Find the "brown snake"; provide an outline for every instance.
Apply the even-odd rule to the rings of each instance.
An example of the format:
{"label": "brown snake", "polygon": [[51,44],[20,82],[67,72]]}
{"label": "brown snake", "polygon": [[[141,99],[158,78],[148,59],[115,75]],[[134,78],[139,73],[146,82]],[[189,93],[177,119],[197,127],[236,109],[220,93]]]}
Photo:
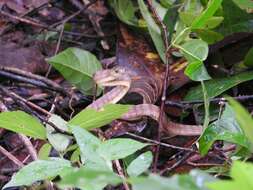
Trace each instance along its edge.
{"label": "brown snake", "polygon": [[[133,77],[131,78],[126,68],[122,67],[115,67],[117,68],[101,70],[96,72],[93,78],[97,85],[105,87],[114,87],[113,89],[89,105],[88,108],[92,108],[96,110],[101,109],[104,105],[109,103],[114,104],[120,100],[126,95],[130,88],[132,80],[136,80]],[[199,136],[202,132],[202,127],[193,125],[187,125],[175,123],[169,120],[163,111],[162,122],[162,130],[166,135],[175,136],[173,135],[192,136]],[[158,106],[151,104],[145,104],[145,101],[144,104],[134,105],[130,108],[131,109],[120,118],[126,120],[136,120],[142,117],[147,116],[157,121],[159,121],[160,108]]]}

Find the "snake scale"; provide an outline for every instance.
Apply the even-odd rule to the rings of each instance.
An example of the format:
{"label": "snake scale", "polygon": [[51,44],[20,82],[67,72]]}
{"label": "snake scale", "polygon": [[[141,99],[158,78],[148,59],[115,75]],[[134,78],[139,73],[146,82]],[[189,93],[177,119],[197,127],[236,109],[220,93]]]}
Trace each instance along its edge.
{"label": "snake scale", "polygon": [[[109,103],[114,104],[123,98],[128,92],[130,88],[132,81],[134,78],[129,75],[128,69],[120,66],[111,69],[107,69],[98,71],[94,74],[93,78],[97,85],[103,87],[114,87],[114,88],[96,100],[87,107],[97,110],[101,109],[104,105]],[[170,136],[180,135],[185,136],[199,136],[202,132],[202,127],[194,125],[186,125],[173,122],[169,120],[164,112],[162,112],[162,132]],[[160,108],[153,104],[149,104],[144,102],[143,104],[133,105],[128,112],[124,114],[121,118],[123,120],[127,120],[129,121],[136,120],[142,117],[147,116],[157,121],[159,121]]]}

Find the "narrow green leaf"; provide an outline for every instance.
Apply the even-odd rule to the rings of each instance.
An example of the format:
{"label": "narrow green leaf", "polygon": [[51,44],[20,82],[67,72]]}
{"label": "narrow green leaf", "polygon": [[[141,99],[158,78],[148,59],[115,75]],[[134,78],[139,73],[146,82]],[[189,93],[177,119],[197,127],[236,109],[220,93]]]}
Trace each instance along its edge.
{"label": "narrow green leaf", "polygon": [[127,172],[129,176],[138,176],[147,170],[150,166],[152,162],[153,158],[152,152],[148,151],[149,152],[146,152],[140,155],[134,160],[133,160],[127,168]]}
{"label": "narrow green leaf", "polygon": [[130,106],[129,105],[111,104],[107,104],[109,105],[105,105],[104,108],[99,111],[89,108],[85,109],[78,114],[72,119],[68,122],[68,126],[69,125],[79,126],[88,130],[95,128],[98,128],[107,124],[108,124],[114,120],[119,118],[125,113],[128,111]]}
{"label": "narrow green leaf", "polygon": [[87,51],[81,49],[75,48],[68,48],[55,56],[48,59],[48,62],[56,68],[67,80],[78,88],[84,93],[90,95],[92,95],[92,91],[94,84],[92,78],[92,77],[94,73],[102,68],[101,64],[94,55]]}
{"label": "narrow green leaf", "polygon": [[31,185],[35,182],[42,180],[48,179],[54,177],[58,175],[64,170],[71,167],[71,163],[69,161],[59,158],[50,158],[50,160],[37,160],[25,166],[13,176],[11,180],[5,185],[3,189],[8,188],[6,187],[21,186],[27,186]]}
{"label": "narrow green leaf", "polygon": [[177,47],[181,50],[183,54],[189,62],[193,62],[197,60],[199,61],[203,61],[207,58],[208,54],[208,44],[205,42],[199,39],[193,39],[186,42],[182,45],[181,46],[177,45]]}
{"label": "narrow green leaf", "polygon": [[249,149],[250,147],[249,141],[245,138],[245,134],[243,132],[235,119],[236,115],[231,107],[227,104],[221,116],[221,118],[209,125],[205,131],[204,132],[199,141],[200,148],[200,152],[202,155],[206,154],[216,140],[222,140],[240,145]]}
{"label": "narrow green leaf", "polygon": [[[253,79],[253,71],[251,71],[242,73],[229,77],[221,78],[217,79],[213,79],[205,82],[205,84],[207,91],[208,97],[211,98],[215,97],[221,94],[227,90],[243,82],[245,82]],[[202,100],[203,98],[203,96],[201,88],[202,88],[201,85],[198,85],[198,86],[191,88],[184,99],[188,101],[197,100]]]}
{"label": "narrow green leaf", "polygon": [[21,111],[13,111],[9,112],[4,112],[0,113],[0,127],[14,132],[23,134],[34,138],[41,139],[46,139],[46,130],[44,127],[37,119],[26,113]]}
{"label": "narrow green leaf", "polygon": [[227,99],[229,102],[229,103],[233,109],[236,114],[235,113],[235,117],[241,128],[244,132],[245,136],[248,138],[252,145],[253,145],[253,120],[250,114],[242,105],[232,98],[228,97]]}
{"label": "narrow green leaf", "polygon": [[138,150],[148,145],[131,139],[123,138],[116,138],[118,139],[114,139],[108,140],[104,142],[99,146],[98,150],[98,154],[99,154],[104,158],[107,160],[115,160],[124,158],[132,154]]}
{"label": "narrow green leaf", "polygon": [[207,21],[211,18],[221,5],[222,1],[223,0],[213,0],[209,1],[207,8],[203,11],[203,13],[194,20],[191,26],[192,29],[195,29],[199,28],[204,27]]}
{"label": "narrow green leaf", "polygon": [[160,57],[163,61],[165,64],[165,53],[166,51],[163,40],[161,33],[161,31],[159,27],[156,23],[145,4],[143,0],[138,0],[139,7],[142,15],[145,20],[147,23],[148,29],[155,46],[158,53]]}

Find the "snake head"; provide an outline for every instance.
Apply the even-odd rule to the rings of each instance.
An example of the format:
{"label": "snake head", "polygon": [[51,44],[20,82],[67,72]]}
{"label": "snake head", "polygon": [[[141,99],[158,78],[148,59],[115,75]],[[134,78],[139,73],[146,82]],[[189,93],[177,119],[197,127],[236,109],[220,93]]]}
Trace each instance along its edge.
{"label": "snake head", "polygon": [[102,86],[114,86],[126,83],[130,83],[131,81],[129,74],[127,71],[127,69],[123,67],[113,67],[115,68],[102,70],[96,72],[93,77],[93,78],[97,85]]}

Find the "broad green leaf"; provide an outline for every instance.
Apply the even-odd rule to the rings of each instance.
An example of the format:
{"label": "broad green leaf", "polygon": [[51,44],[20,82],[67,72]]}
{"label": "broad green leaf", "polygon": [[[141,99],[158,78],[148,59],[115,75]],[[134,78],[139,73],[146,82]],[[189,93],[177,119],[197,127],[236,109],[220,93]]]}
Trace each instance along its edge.
{"label": "broad green leaf", "polygon": [[221,116],[221,118],[209,125],[202,135],[199,141],[200,148],[200,152],[202,155],[206,154],[216,140],[222,140],[233,143],[243,146],[250,149],[250,145],[243,132],[235,119],[236,115],[231,107],[227,104]]}
{"label": "broad green leaf", "polygon": [[209,19],[211,18],[221,5],[222,1],[223,0],[212,0],[210,1],[209,2],[207,8],[203,11],[204,12],[200,14],[202,15],[200,15],[195,19],[194,20],[191,26],[192,29],[196,29],[199,28],[204,27],[208,20]]}
{"label": "broad green leaf", "polygon": [[191,26],[191,25],[194,20],[198,15],[198,13],[191,11],[183,11],[179,13],[179,16],[183,23],[187,26]]}
{"label": "broad green leaf", "polygon": [[253,67],[253,46],[248,52],[244,59],[244,65],[248,66],[249,67]]}
{"label": "broad green leaf", "polygon": [[207,183],[207,187],[212,190],[223,190],[227,189],[232,190],[236,190],[240,189],[245,190],[249,190],[253,189],[253,183],[252,179],[253,171],[253,165],[250,163],[245,163],[237,161],[234,161],[232,166],[231,168],[230,175],[232,178],[232,180],[220,180],[215,182],[209,183]]}
{"label": "broad green leaf", "polygon": [[236,3],[241,9],[253,9],[253,1],[251,0],[233,0],[235,4]]}
{"label": "broad green leaf", "polygon": [[202,81],[211,79],[211,78],[207,72],[206,68],[205,67],[203,62],[199,61],[194,61],[196,62],[191,62],[186,68],[184,72],[191,80],[198,81]]}
{"label": "broad green leaf", "polygon": [[95,128],[98,128],[107,124],[108,124],[114,120],[119,118],[125,113],[128,111],[130,106],[129,105],[111,104],[107,104],[109,105],[105,105],[100,111],[93,110],[95,109],[87,108],[85,109],[79,113],[72,119],[68,122],[68,126],[69,125],[79,126],[88,130]]}
{"label": "broad green leaf", "polygon": [[111,6],[113,7],[116,14],[121,21],[129,25],[135,26],[139,26],[138,24],[138,20],[135,14],[135,13],[137,9],[134,5],[132,1],[130,0],[123,0],[125,1],[117,0],[109,0]]}
{"label": "broad green leaf", "polygon": [[74,170],[73,170],[63,177],[61,181],[57,184],[63,189],[68,188],[79,188],[83,190],[103,190],[104,187],[109,184],[113,185],[117,185],[118,184],[122,181],[121,178],[111,171],[97,170],[85,167],[81,167],[80,169]]}
{"label": "broad green leaf", "polygon": [[127,172],[129,176],[138,176],[147,170],[150,166],[152,162],[153,158],[152,152],[148,151],[149,152],[146,152],[140,155],[134,160],[133,160],[127,168]]}
{"label": "broad green leaf", "polygon": [[208,44],[205,42],[199,39],[193,39],[184,43],[183,45],[179,46],[178,46],[188,61],[191,62],[198,60],[199,61],[203,61],[207,58],[208,54]]}
{"label": "broad green leaf", "polygon": [[171,177],[161,177],[157,175],[151,174],[149,176],[145,177],[131,177],[129,181],[131,182],[133,189],[134,190],[186,190],[210,190],[204,185],[208,182],[212,182],[216,181],[216,179],[210,175],[202,171],[198,170],[193,170],[187,175],[175,175]]}
{"label": "broad green leaf", "polygon": [[[56,132],[54,128],[48,124],[46,126],[47,132],[47,136],[48,140],[53,147],[58,151],[61,152],[65,151],[69,144],[70,144],[72,137],[66,135],[58,132]],[[59,116],[53,114],[48,120],[50,122],[63,131],[66,131],[67,133],[68,129],[67,122],[64,120]]]}
{"label": "broad green leaf", "polygon": [[244,132],[245,136],[248,138],[252,145],[253,145],[253,120],[249,112],[239,103],[233,99],[229,97],[227,98],[229,102],[229,103],[233,109],[236,114],[235,113],[235,117],[241,128]]}
{"label": "broad green leaf", "polygon": [[162,6],[167,7],[165,8],[170,8],[173,4],[173,2],[174,4],[176,0],[160,0]]}
{"label": "broad green leaf", "polygon": [[219,26],[217,30],[223,34],[224,36],[239,32],[252,32],[253,30],[253,14],[249,14],[245,11],[240,9],[232,0],[224,0],[222,4],[223,10],[223,15],[224,19],[223,23]]}
{"label": "broad green leaf", "polygon": [[206,22],[203,28],[206,29],[213,29],[217,27],[218,26],[223,22],[224,18],[220,16],[214,16],[210,18],[206,21]]}
{"label": "broad green leaf", "polygon": [[160,57],[163,61],[165,64],[165,51],[166,51],[163,40],[161,33],[161,31],[159,27],[156,23],[145,4],[143,0],[138,0],[139,7],[142,15],[146,22],[147,22],[148,30],[150,34],[155,46],[158,53],[159,53]]}
{"label": "broad green leaf", "polygon": [[89,95],[93,95],[92,91],[94,84],[92,78],[92,77],[94,73],[102,68],[101,64],[94,55],[87,51],[81,49],[75,48],[68,48],[55,56],[48,59],[48,62],[56,68],[67,80],[78,88],[84,93]]}
{"label": "broad green leaf", "polygon": [[148,145],[131,139],[125,138],[115,138],[117,139],[112,139],[102,142],[97,151],[99,155],[106,159],[107,160],[115,160],[124,158],[132,154],[138,150]]}
{"label": "broad green leaf", "polygon": [[95,136],[89,132],[84,129],[79,127],[80,126],[70,126],[78,145],[81,153],[81,159],[83,164],[87,164],[95,168],[108,168],[108,163],[97,153],[97,149],[100,147],[101,143],[101,141]]}
{"label": "broad green leaf", "polygon": [[44,127],[37,119],[26,113],[21,111],[13,111],[9,112],[4,112],[0,113],[0,127],[14,132],[23,134],[34,138],[41,139],[46,139],[46,130]]}
{"label": "broad green leaf", "polygon": [[43,145],[40,149],[38,153],[38,157],[40,160],[44,160],[48,159],[51,151],[52,147],[49,143],[47,143]]}
{"label": "broad green leaf", "polygon": [[195,32],[201,39],[209,44],[213,44],[223,39],[224,38],[222,34],[221,36],[221,34],[210,30],[204,29],[194,29],[193,32]]}
{"label": "broad green leaf", "polygon": [[27,186],[31,185],[35,182],[42,180],[48,179],[54,177],[58,175],[64,170],[71,167],[71,163],[69,161],[59,158],[52,158],[49,160],[37,160],[25,166],[16,173],[9,182],[5,185],[3,189],[8,188],[6,187],[21,186]]}
{"label": "broad green leaf", "polygon": [[[205,84],[207,91],[208,97],[211,98],[215,97],[221,94],[227,90],[243,82],[245,82],[253,79],[253,71],[251,71],[242,73],[229,77],[221,78],[217,79],[213,79],[205,82]],[[202,100],[203,98],[202,89],[201,85],[198,85],[198,86],[191,88],[184,99],[188,101],[197,100]]]}

